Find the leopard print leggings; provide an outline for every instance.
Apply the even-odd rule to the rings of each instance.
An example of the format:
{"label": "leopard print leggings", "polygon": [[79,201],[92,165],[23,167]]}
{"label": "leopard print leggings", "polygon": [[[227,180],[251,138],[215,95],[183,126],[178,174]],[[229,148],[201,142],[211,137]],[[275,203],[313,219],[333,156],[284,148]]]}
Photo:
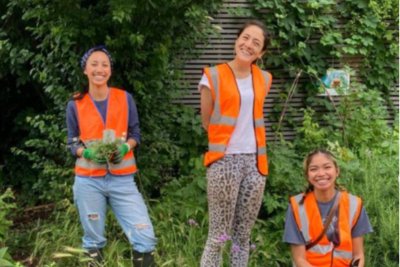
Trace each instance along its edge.
{"label": "leopard print leggings", "polygon": [[266,177],[262,175],[258,172],[256,158],[256,154],[228,154],[223,158],[212,164],[207,170],[207,187],[209,218],[209,229],[207,242],[201,260],[201,267],[217,267],[221,266],[223,244],[227,239],[231,239],[232,245],[230,256],[230,267],[244,267],[248,265],[250,234],[258,214],[262,201]]}

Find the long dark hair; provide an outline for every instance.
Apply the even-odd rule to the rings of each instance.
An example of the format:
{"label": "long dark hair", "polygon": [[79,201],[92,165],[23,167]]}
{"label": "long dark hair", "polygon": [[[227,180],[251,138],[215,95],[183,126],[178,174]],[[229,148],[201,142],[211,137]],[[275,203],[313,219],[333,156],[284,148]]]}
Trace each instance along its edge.
{"label": "long dark hair", "polygon": [[[311,162],[314,156],[318,154],[322,154],[329,158],[332,162],[338,171],[339,167],[336,158],[333,153],[325,149],[320,148],[310,152],[305,158],[303,162],[303,173],[306,179],[308,178],[308,169]],[[308,184],[304,192],[303,198],[300,202],[300,204],[304,203],[305,198],[307,194],[308,193],[314,190],[314,188],[312,184],[308,182]],[[335,180],[335,188],[342,191],[346,189],[345,188],[337,183],[337,180]]]}
{"label": "long dark hair", "polygon": [[82,90],[78,92],[74,92],[72,96],[72,100],[80,100],[88,93],[89,89],[87,86],[84,86]]}

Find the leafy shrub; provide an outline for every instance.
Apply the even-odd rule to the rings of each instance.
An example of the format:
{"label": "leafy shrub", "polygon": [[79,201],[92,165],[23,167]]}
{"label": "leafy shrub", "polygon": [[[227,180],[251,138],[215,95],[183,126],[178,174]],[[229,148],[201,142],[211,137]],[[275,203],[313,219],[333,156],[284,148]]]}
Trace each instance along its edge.
{"label": "leafy shrub", "polygon": [[8,236],[10,226],[12,225],[12,221],[9,218],[11,211],[16,208],[14,201],[14,196],[10,188],[9,188],[0,195],[0,266],[11,267],[15,266],[12,259],[8,252],[8,248],[5,246],[5,242]]}
{"label": "leafy shrub", "polygon": [[337,112],[326,114],[325,119],[332,128],[333,137],[332,135],[330,140],[338,140],[345,146],[352,148],[356,148],[377,146],[378,150],[388,148],[387,142],[383,142],[393,135],[393,130],[389,126],[386,120],[388,117],[387,109],[384,104],[384,101],[377,91],[364,89],[359,85],[354,85],[353,91],[348,95],[342,97],[337,108]]}
{"label": "leafy shrub", "polygon": [[[73,162],[65,150],[65,105],[71,94],[85,86],[85,79],[79,66],[79,58],[87,48],[96,44],[106,44],[115,60],[111,84],[125,89],[134,95],[139,111],[143,141],[138,153],[138,165],[144,178],[144,187],[156,195],[162,184],[174,178],[181,169],[185,172],[186,160],[195,153],[199,153],[197,144],[203,143],[203,137],[197,128],[198,122],[194,111],[182,105],[171,104],[182,92],[182,67],[185,59],[193,57],[195,44],[204,42],[209,33],[216,30],[211,25],[211,12],[216,11],[222,0],[202,1],[176,1],[168,2],[157,0],[138,4],[118,1],[104,0],[93,3],[83,3],[72,0],[40,3],[25,1],[12,1],[5,5],[5,12],[2,21],[8,21],[0,31],[2,61],[10,67],[3,72],[12,80],[22,75],[24,84],[29,84],[35,92],[39,92],[44,108],[40,115],[33,112],[28,116],[19,118],[18,123],[22,125],[28,124],[28,132],[12,150],[12,155],[27,164],[28,178],[22,182],[6,181],[23,189],[34,188],[30,192],[37,194],[40,201],[58,200],[70,196],[70,188]],[[6,168],[8,178],[14,170],[19,176],[18,167],[10,166]],[[16,164],[13,160],[9,164]]]}
{"label": "leafy shrub", "polygon": [[65,147],[66,133],[65,129],[60,122],[61,118],[54,115],[37,115],[33,117],[27,117],[26,121],[31,127],[30,139],[25,140],[23,147],[16,147],[12,148],[12,152],[24,162],[31,162],[33,171],[38,175],[31,177],[32,181],[27,179],[19,182],[28,187],[26,198],[37,198],[42,201],[55,201],[60,200],[66,197],[71,197],[71,189],[73,168],[72,157],[66,157],[66,149]]}
{"label": "leafy shrub", "polygon": [[[62,0],[39,2],[12,0],[1,4],[4,10],[0,32],[0,77],[5,87],[1,95],[14,94],[14,99],[24,100],[21,105],[6,105],[12,111],[5,119],[14,123],[8,135],[15,135],[14,146],[3,172],[4,184],[15,186],[33,203],[71,198],[70,188],[73,160],[64,149],[65,139],[64,110],[66,102],[70,95],[84,86],[84,78],[78,65],[80,55],[90,46],[105,42],[115,59],[114,75],[111,83],[133,93],[138,106],[144,140],[137,153],[140,183],[150,195],[160,197],[150,204],[152,217],[160,240],[157,260],[165,265],[193,266],[197,264],[206,236],[207,217],[204,172],[199,156],[205,146],[205,140],[196,111],[178,104],[172,104],[180,95],[183,61],[192,56],[196,42],[203,42],[212,29],[209,15],[216,11],[221,1],[166,1],[160,0],[146,1],[141,4],[113,0],[89,1]],[[258,248],[251,256],[251,266],[286,266],[290,264],[288,247],[281,242],[284,215],[288,202],[288,196],[302,191],[306,183],[301,174],[301,162],[304,155],[315,146],[327,145],[338,154],[342,170],[341,183],[363,198],[376,232],[366,237],[366,255],[371,266],[395,266],[398,261],[398,205],[396,180],[398,168],[398,128],[391,129],[385,122],[387,114],[383,105],[397,83],[398,64],[391,64],[398,52],[397,31],[391,27],[398,24],[398,3],[393,1],[286,1],[252,1],[253,14],[265,21],[274,36],[271,48],[266,64],[274,68],[282,68],[285,76],[293,77],[301,70],[311,82],[307,84],[307,106],[321,102],[331,113],[322,124],[310,109],[305,110],[303,123],[298,128],[296,142],[269,144],[270,173],[259,219],[251,236]],[[66,207],[57,211],[51,221],[39,221],[28,236],[33,248],[32,254],[45,266],[57,266],[52,253],[65,251],[64,245],[79,247],[80,232],[75,209]],[[362,56],[360,73],[369,90],[360,87],[352,94],[343,98],[336,112],[327,99],[320,101],[315,95],[319,74],[324,72],[329,64],[327,56],[334,61],[349,56],[353,57]],[[115,221],[111,218],[108,251],[115,263],[124,262],[129,246],[120,240],[123,236]],[[79,258],[59,260],[66,266],[79,264]],[[336,21],[346,19],[345,28],[338,28]],[[199,227],[187,225],[190,219],[195,221]],[[319,36],[317,42],[309,38]],[[280,111],[281,107],[277,105],[274,110]],[[289,112],[299,112],[294,107]],[[283,98],[289,93],[281,92]]]}
{"label": "leafy shrub", "polygon": [[347,188],[352,192],[361,197],[370,219],[374,232],[366,236],[365,241],[365,253],[367,266],[397,266],[399,254],[399,225],[398,218],[399,214],[398,185],[398,154],[390,155],[381,153],[375,149],[366,149],[354,153],[356,156],[352,160],[342,167],[341,181],[343,179]]}
{"label": "leafy shrub", "polygon": [[312,151],[312,150],[326,146],[327,140],[327,129],[320,127],[319,123],[315,121],[314,115],[315,111],[310,108],[304,110],[302,126],[300,126],[296,129],[297,135],[294,143],[296,146],[297,150],[307,153],[307,151]]}

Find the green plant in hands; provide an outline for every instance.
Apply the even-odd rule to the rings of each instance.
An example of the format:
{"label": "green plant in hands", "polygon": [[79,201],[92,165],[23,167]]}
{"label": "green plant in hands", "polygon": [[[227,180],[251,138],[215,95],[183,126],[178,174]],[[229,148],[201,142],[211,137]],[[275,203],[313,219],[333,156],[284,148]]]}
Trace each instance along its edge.
{"label": "green plant in hands", "polygon": [[123,145],[121,141],[120,140],[116,140],[114,141],[105,143],[101,141],[100,142],[96,142],[90,145],[84,152],[84,156],[86,159],[85,155],[85,151],[89,151],[91,154],[88,159],[95,161],[97,163],[103,164],[107,162],[118,163],[118,162],[113,161],[115,157],[120,154],[119,152],[119,148]]}
{"label": "green plant in hands", "polygon": [[125,155],[129,152],[130,148],[129,144],[128,143],[124,143],[118,146],[118,147],[111,156],[110,159],[111,163],[116,164],[120,163]]}

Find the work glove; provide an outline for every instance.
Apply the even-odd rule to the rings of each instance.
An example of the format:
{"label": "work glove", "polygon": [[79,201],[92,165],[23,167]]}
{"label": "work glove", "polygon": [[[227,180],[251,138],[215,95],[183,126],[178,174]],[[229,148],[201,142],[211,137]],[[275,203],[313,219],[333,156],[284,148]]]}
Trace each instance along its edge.
{"label": "work glove", "polygon": [[130,148],[129,144],[127,143],[123,143],[125,144],[121,144],[118,148],[112,155],[111,160],[110,158],[111,163],[116,164],[120,163],[125,155],[129,152]]}
{"label": "work glove", "polygon": [[93,149],[87,148],[83,150],[82,157],[88,160],[90,160],[98,164],[105,164],[107,162],[106,158],[99,157],[95,152]]}

